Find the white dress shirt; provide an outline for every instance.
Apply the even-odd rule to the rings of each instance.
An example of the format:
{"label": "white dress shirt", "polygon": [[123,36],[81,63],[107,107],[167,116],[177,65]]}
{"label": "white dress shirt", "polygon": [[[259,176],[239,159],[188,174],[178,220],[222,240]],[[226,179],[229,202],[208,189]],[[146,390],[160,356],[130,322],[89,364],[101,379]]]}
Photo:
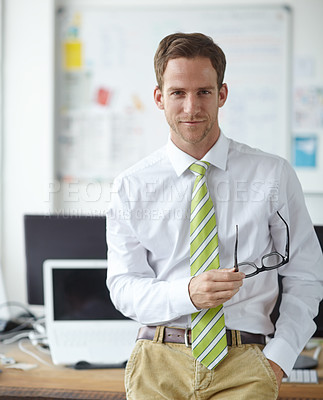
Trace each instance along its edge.
{"label": "white dress shirt", "polygon": [[[290,228],[290,262],[277,270],[267,271],[245,280],[239,292],[230,300],[224,303],[226,328],[267,335],[275,332],[270,317],[278,295],[277,273],[282,274],[284,287],[280,312],[274,337],[264,348],[265,356],[280,365],[288,375],[298,355],[315,330],[313,319],[318,311],[318,305],[323,296],[323,264],[322,253],[306,208],[301,187],[294,171],[284,159],[249,147],[227,138],[222,132],[217,142],[203,158],[211,164],[207,172],[207,184],[214,204],[218,230],[220,268],[232,268],[234,260],[235,226],[239,226],[238,262],[251,261],[260,266],[262,256],[276,250],[285,255],[286,227],[277,213],[278,210]],[[117,308],[125,315],[145,325],[164,325],[187,328],[191,323],[191,313],[197,311],[189,297],[188,286],[190,280],[189,245],[190,208],[191,194],[195,176],[188,168],[196,160],[178,148],[169,140],[167,145],[133,166],[116,178],[110,207],[107,216],[108,268],[107,282],[112,300]]]}

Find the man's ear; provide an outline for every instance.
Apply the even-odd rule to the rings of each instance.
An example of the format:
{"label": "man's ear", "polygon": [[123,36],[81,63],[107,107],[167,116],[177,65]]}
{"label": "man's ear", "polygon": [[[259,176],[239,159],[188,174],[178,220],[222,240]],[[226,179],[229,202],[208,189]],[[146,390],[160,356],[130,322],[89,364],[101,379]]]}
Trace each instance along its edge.
{"label": "man's ear", "polygon": [[225,103],[228,96],[228,88],[226,83],[223,83],[219,91],[219,107],[222,107]]}
{"label": "man's ear", "polygon": [[154,99],[157,106],[160,110],[164,110],[164,105],[162,92],[159,87],[160,86],[156,86],[154,90]]}

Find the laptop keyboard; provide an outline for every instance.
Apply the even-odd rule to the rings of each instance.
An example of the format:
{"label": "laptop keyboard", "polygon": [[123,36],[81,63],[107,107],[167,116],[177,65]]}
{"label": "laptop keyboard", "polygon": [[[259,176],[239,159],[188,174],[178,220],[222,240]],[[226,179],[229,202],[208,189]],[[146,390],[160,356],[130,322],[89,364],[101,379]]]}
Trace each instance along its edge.
{"label": "laptop keyboard", "polygon": [[290,376],[287,378],[283,378],[283,382],[308,383],[318,383],[318,378],[317,371],[313,369],[312,370],[308,369],[293,369],[291,372]]}

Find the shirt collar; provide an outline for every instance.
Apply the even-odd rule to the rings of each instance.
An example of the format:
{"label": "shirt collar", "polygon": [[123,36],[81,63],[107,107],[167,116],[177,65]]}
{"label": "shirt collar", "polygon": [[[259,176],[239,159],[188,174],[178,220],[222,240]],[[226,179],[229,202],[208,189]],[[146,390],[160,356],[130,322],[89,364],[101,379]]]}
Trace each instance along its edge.
{"label": "shirt collar", "polygon": [[[203,158],[203,160],[208,162],[214,166],[223,170],[225,170],[227,161],[229,145],[229,141],[227,137],[220,131],[220,135],[217,141],[214,145],[206,154]],[[196,159],[183,151],[176,146],[169,137],[167,145],[167,152],[171,163],[177,175],[180,176],[184,171],[188,169],[190,165],[196,161]]]}

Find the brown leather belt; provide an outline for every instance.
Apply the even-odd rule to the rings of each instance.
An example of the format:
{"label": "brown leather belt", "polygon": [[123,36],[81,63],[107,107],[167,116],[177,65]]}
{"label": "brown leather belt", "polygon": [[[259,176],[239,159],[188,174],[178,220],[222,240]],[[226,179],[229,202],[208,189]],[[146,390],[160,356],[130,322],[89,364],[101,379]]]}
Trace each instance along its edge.
{"label": "brown leather belt", "polygon": [[[227,342],[228,346],[244,344],[260,344],[265,345],[266,341],[265,336],[261,334],[255,334],[242,331],[230,330],[226,329]],[[191,329],[186,329],[164,327],[163,342],[183,344],[187,346],[191,345]],[[155,338],[156,328],[155,326],[145,326],[140,328],[138,333],[137,340],[145,339],[146,340],[152,340]]]}

